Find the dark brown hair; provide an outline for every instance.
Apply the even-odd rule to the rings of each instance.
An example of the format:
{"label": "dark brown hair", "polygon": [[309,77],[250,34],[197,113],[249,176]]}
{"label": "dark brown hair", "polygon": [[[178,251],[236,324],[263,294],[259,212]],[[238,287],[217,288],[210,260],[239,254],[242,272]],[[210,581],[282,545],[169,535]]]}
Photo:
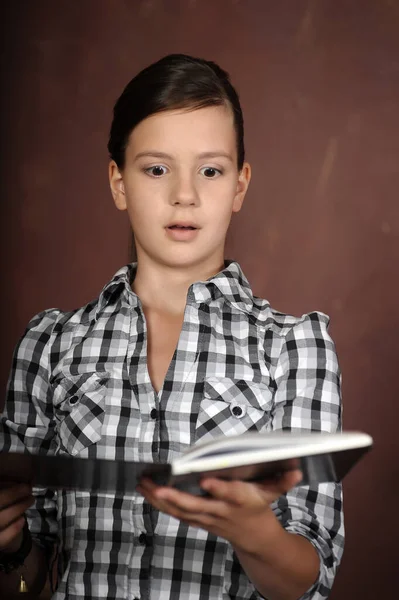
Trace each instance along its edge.
{"label": "dark brown hair", "polygon": [[140,72],[128,83],[115,105],[108,145],[109,157],[114,160],[120,169],[124,169],[125,153],[131,131],[143,120],[154,114],[167,110],[182,109],[193,110],[210,106],[227,105],[232,109],[237,141],[237,163],[240,171],[245,160],[243,116],[238,95],[231,83],[228,73],[220,68],[216,63],[182,54],[171,54],[152,64]]}

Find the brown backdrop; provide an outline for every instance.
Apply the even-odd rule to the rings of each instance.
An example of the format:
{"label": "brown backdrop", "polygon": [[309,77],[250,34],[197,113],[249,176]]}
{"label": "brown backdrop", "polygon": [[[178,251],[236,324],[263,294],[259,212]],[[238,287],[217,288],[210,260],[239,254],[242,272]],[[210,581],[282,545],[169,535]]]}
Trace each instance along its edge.
{"label": "brown backdrop", "polygon": [[14,345],[31,315],[51,305],[68,308],[81,305],[98,294],[103,284],[128,258],[129,231],[125,217],[114,210],[108,189],[106,143],[113,102],[127,80],[143,66],[169,52],[185,52],[213,59],[229,70],[239,90],[246,117],[247,150],[255,175],[245,208],[233,222],[227,253],[241,262],[257,294],[267,297],[276,308],[297,314],[317,308],[330,314],[344,377],[345,428],[368,430],[375,438],[375,450],[345,481],[347,542],[345,557],[332,596],[333,600],[397,599],[398,475],[397,395],[399,315],[397,270],[399,254],[399,4],[394,0],[89,0],[79,2],[14,0],[2,15],[2,164],[1,168],[2,345],[1,379],[4,386]]}

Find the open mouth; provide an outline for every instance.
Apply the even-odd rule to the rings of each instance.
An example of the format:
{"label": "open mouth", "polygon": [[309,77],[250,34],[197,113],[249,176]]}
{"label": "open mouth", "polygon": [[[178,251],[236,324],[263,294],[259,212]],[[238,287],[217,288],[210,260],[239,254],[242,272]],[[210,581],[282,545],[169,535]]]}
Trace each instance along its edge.
{"label": "open mouth", "polygon": [[196,227],[192,226],[174,225],[170,225],[172,226],[168,226],[168,229],[185,230],[193,230],[197,229]]}

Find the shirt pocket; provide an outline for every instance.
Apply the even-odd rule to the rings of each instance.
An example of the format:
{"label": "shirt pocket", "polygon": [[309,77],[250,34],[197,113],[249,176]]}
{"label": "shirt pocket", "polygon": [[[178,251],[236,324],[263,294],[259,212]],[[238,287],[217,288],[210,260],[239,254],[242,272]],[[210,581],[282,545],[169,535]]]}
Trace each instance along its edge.
{"label": "shirt pocket", "polygon": [[62,376],[53,381],[53,403],[55,414],[57,436],[59,441],[59,452],[68,454],[73,456],[81,453],[87,448],[101,439],[105,413],[106,382],[109,378],[108,374],[90,373],[74,377],[68,376]]}
{"label": "shirt pocket", "polygon": [[204,381],[204,397],[201,401],[195,429],[195,441],[213,439],[219,436],[237,435],[250,431],[259,431],[267,429],[270,422],[273,400],[273,392],[265,385],[242,379],[238,380],[227,378],[212,378]]}

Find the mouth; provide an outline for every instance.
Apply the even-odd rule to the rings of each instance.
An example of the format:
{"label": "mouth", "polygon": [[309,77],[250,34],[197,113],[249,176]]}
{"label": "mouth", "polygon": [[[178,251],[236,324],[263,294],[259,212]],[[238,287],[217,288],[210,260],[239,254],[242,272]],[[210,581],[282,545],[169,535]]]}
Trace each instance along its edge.
{"label": "mouth", "polygon": [[197,238],[197,233],[200,229],[195,223],[187,221],[178,221],[171,223],[165,227],[166,233],[169,239],[175,242],[191,242]]}
{"label": "mouth", "polygon": [[173,223],[169,225],[165,228],[172,230],[177,230],[186,231],[195,230],[199,228],[195,225],[190,223]]}

